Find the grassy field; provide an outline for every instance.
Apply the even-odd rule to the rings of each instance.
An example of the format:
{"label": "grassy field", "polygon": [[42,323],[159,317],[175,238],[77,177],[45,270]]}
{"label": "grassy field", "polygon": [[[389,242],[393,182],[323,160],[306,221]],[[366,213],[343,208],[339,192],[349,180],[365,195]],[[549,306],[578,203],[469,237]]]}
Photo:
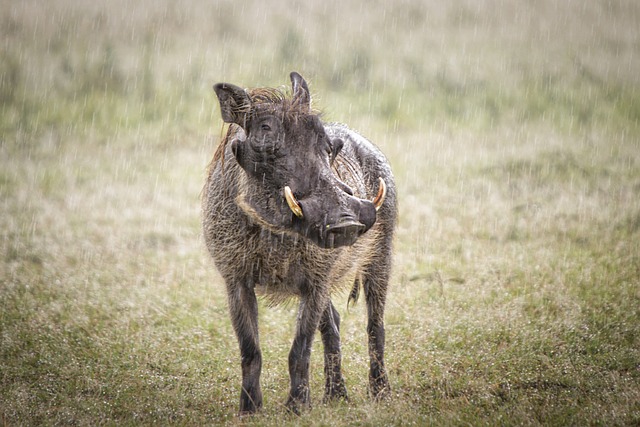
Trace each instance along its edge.
{"label": "grassy field", "polygon": [[[1,425],[291,425],[640,425],[640,3],[631,0],[578,2],[427,1],[369,2],[347,1],[300,2],[100,1],[1,1],[0,6],[0,418]],[[246,86],[286,86],[291,69],[303,73],[326,120],[345,122],[377,143],[390,158],[400,191],[400,219],[386,321],[392,399],[376,404],[367,397],[367,357],[364,304],[346,310],[346,293],[335,298],[341,313],[345,376],[351,402],[322,405],[322,345],[318,335],[312,357],[312,410],[295,418],[282,408],[288,391],[287,353],[293,336],[295,305],[260,309],[263,360],[264,411],[253,417],[237,419],[240,380],[239,353],[227,313],[224,285],[205,251],[200,230],[199,198],[206,166],[221,136],[221,122],[211,86],[220,80]]]}

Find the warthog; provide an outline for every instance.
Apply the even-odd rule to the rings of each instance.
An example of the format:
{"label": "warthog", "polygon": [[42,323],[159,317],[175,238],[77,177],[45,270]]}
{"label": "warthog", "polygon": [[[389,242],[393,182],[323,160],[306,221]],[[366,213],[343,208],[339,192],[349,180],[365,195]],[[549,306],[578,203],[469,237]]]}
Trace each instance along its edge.
{"label": "warthog", "polygon": [[290,75],[293,93],[289,96],[276,89],[266,88],[246,90],[231,84],[220,83],[213,86],[220,103],[222,119],[231,125],[212,159],[203,193],[203,226],[206,245],[226,283],[230,316],[240,346],[242,374],[240,414],[255,412],[263,404],[260,380],[262,357],[259,342],[257,292],[275,304],[296,296],[300,300],[295,335],[289,356],[290,390],[286,407],[295,412],[309,405],[309,363],[315,329],[320,330],[324,347],[325,400],[348,397],[341,370],[340,317],[329,297],[346,282],[354,284],[348,299],[355,302],[362,286],[366,299],[368,318],[367,330],[370,361],[369,383],[372,396],[377,399],[389,395],[389,385],[384,363],[385,336],[383,315],[390,272],[392,239],[397,216],[396,191],[391,169],[383,154],[370,142],[342,124],[324,123],[312,109],[309,89],[303,77],[294,72]]}

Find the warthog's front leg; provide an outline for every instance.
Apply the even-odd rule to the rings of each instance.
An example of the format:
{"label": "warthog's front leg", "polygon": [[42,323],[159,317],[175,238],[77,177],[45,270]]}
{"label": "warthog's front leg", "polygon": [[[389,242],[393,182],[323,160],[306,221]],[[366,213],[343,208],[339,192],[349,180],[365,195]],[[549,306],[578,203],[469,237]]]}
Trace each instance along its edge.
{"label": "warthog's front leg", "polygon": [[241,355],[242,379],[239,415],[253,413],[262,406],[262,395],[260,383],[261,366],[262,362],[258,331],[258,309],[256,296],[252,286],[244,284],[228,287],[228,297],[232,323],[238,339]]}
{"label": "warthog's front leg", "polygon": [[327,307],[323,313],[320,321],[319,330],[321,331],[324,348],[325,376],[326,383],[324,400],[327,401],[331,399],[340,398],[347,399],[347,392],[341,370],[341,359],[340,336],[339,330],[340,324],[340,316],[330,300]]}
{"label": "warthog's front leg", "polygon": [[311,349],[315,332],[319,325],[319,321],[328,299],[324,296],[312,290],[305,293],[301,296],[297,320],[296,334],[289,355],[289,369],[291,385],[290,393],[286,405],[289,409],[295,413],[299,413],[300,407],[310,406],[309,387],[309,369]]}

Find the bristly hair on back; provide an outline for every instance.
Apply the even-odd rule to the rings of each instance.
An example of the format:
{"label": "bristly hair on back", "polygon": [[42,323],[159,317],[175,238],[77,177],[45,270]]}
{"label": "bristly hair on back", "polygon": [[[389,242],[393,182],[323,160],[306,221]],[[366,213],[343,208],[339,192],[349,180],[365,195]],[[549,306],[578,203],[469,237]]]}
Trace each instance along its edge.
{"label": "bristly hair on back", "polygon": [[[246,92],[251,102],[250,107],[251,111],[242,111],[248,113],[259,109],[266,110],[272,109],[273,112],[282,114],[282,120],[296,120],[296,117],[305,114],[312,114],[319,115],[320,112],[314,110],[307,105],[300,103],[296,99],[279,89],[266,87],[259,88],[247,89]],[[215,152],[210,167],[220,161],[222,162],[222,167],[224,170],[224,155],[227,144],[231,142],[236,135],[243,130],[236,124],[230,124],[224,136],[221,140]]]}

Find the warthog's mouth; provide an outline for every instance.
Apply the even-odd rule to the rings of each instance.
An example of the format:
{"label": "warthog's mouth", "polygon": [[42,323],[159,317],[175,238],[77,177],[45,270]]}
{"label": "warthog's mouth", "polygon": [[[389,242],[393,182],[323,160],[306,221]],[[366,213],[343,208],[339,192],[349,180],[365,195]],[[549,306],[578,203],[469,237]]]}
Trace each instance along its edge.
{"label": "warthog's mouth", "polygon": [[327,225],[323,234],[324,240],[320,243],[324,243],[324,247],[330,248],[354,244],[357,239],[366,229],[366,225],[356,220],[347,220],[336,224]]}

